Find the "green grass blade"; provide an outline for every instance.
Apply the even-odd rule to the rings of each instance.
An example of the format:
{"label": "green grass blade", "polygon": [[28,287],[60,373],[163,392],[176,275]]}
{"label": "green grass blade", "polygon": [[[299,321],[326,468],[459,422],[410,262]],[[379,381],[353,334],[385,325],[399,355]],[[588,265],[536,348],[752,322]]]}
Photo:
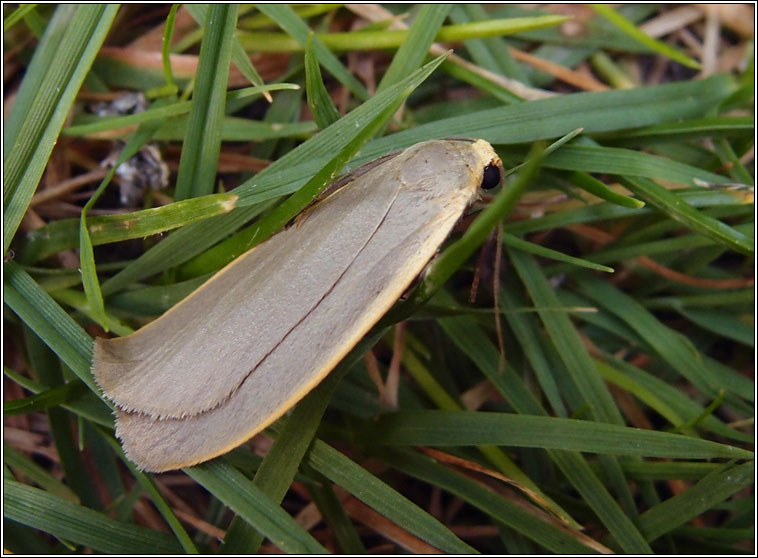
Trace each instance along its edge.
{"label": "green grass blade", "polygon": [[[232,47],[231,58],[235,65],[246,78],[255,86],[264,86],[263,80],[246,53],[235,33],[232,39]],[[186,4],[185,7],[196,21],[204,28],[206,21],[208,6],[200,4]],[[271,101],[271,96],[267,93],[263,93],[269,101]]]}
{"label": "green grass blade", "polygon": [[698,181],[713,184],[732,184],[731,178],[715,174],[705,170],[654,155],[620,148],[568,145],[545,158],[545,167],[565,170],[574,170],[597,173],[605,173],[635,177],[639,176],[674,181],[691,187],[698,185]]}
{"label": "green grass blade", "polygon": [[551,139],[561,137],[581,127],[588,134],[639,127],[701,116],[727,98],[735,89],[734,81],[723,75],[697,81],[683,82],[619,91],[580,93],[490,109],[445,119],[415,127],[372,142],[359,161],[370,160],[388,152],[428,139],[459,136],[481,138],[493,144],[531,143],[541,139]]}
{"label": "green grass blade", "polygon": [[6,402],[3,408],[3,416],[9,416],[29,413],[46,409],[60,405],[81,394],[86,389],[82,383],[78,381],[73,381],[63,385],[47,390],[34,396]]}
{"label": "green grass blade", "polygon": [[755,476],[754,461],[738,465],[727,465],[720,469],[712,472],[687,490],[672,497],[640,515],[639,520],[641,530],[649,541],[655,540],[677,527],[685,524],[695,517],[713,508],[737,492],[753,485]]}
{"label": "green grass blade", "polygon": [[104,514],[60,498],[42,490],[26,486],[13,480],[4,479],[4,516],[8,519],[42,530],[62,539],[91,548],[98,552],[121,554],[168,554],[175,555],[182,552],[182,548],[173,537],[159,531],[112,519]]}
{"label": "green grass blade", "polygon": [[507,233],[503,235],[503,243],[507,246],[535,255],[563,262],[585,268],[604,272],[613,273],[615,269],[582,259],[569,256],[560,252],[546,248],[537,244],[526,241],[516,236]]}
{"label": "green grass blade", "polygon": [[45,82],[47,71],[55,57],[59,55],[59,47],[65,33],[68,29],[72,19],[76,15],[78,8],[75,4],[62,4],[56,9],[47,25],[31,60],[17,94],[13,107],[4,124],[3,159],[5,163],[12,146],[16,144],[21,126],[32,113],[36,94]]}
{"label": "green grass blade", "polygon": [[[172,203],[164,206],[126,213],[92,217],[87,220],[87,227],[93,246],[150,236],[185,226],[191,223],[227,213],[234,208],[237,198],[235,194],[213,194]],[[51,223],[26,235],[17,253],[17,260],[24,264],[32,264],[64,250],[79,248],[79,219],[61,219]]]}
{"label": "green grass blade", "polygon": [[715,398],[721,388],[731,392],[731,398],[749,397],[752,392],[749,388],[752,382],[734,372],[728,376],[714,374],[713,370],[704,365],[703,357],[686,337],[666,326],[633,299],[607,283],[588,277],[581,277],[578,284],[580,292],[629,325],[647,342],[666,363],[709,396]]}
{"label": "green grass blade", "polygon": [[607,140],[617,146],[625,146],[629,147],[646,146],[660,142],[671,142],[708,137],[736,137],[752,135],[754,124],[752,118],[737,116],[719,116],[715,117],[694,118],[683,121],[643,127],[625,132],[615,134]]}
{"label": "green grass blade", "polygon": [[392,445],[464,446],[486,444],[557,449],[604,454],[696,459],[733,458],[752,459],[752,452],[731,446],[681,435],[582,420],[488,412],[428,410],[424,411],[402,411],[385,415],[378,420],[372,438],[377,444]]}
{"label": "green grass blade", "polygon": [[201,46],[193,102],[176,180],[175,197],[177,201],[212,193],[215,186],[214,182],[221,145],[220,123],[225,113],[225,101],[232,47],[232,40],[235,36],[238,6],[234,5],[211,5],[208,9],[204,39]]}
{"label": "green grass blade", "polygon": [[35,4],[27,4],[23,5],[20,5],[3,20],[3,28],[6,33],[10,29],[17,23],[21,20],[30,12],[36,9],[37,5]]}
{"label": "green grass blade", "polygon": [[644,206],[644,202],[618,193],[608,187],[602,182],[590,175],[584,172],[575,171],[569,175],[569,180],[577,186],[598,197],[612,203],[625,207],[638,209]]}
{"label": "green grass blade", "polygon": [[4,294],[4,301],[18,316],[28,326],[75,372],[78,377],[94,391],[98,394],[90,369],[93,342],[91,337],[45,292],[38,285],[29,275],[13,262],[9,262],[5,265],[4,274],[5,287]]}
{"label": "green grass blade", "polygon": [[308,105],[315,121],[320,129],[324,129],[338,120],[340,116],[329,95],[324,84],[319,65],[317,56],[313,46],[312,40],[313,34],[309,33],[306,46],[305,55],[306,92]]}
{"label": "green grass blade", "polygon": [[[186,124],[186,118],[181,118],[190,113],[193,105],[192,101],[177,101],[169,103],[155,103],[147,110],[138,113],[121,116],[107,116],[79,115],[74,120],[75,124],[64,128],[63,134],[75,137],[103,132],[110,132],[124,128],[160,121],[163,125],[159,130],[169,129],[167,130],[180,129],[173,120]],[[233,101],[249,100],[271,91],[290,90],[299,90],[299,85],[288,83],[282,83],[236,89],[225,94],[226,105]],[[228,117],[222,119],[222,135],[224,123],[235,122],[243,119],[233,119]],[[182,140],[183,136],[177,139]]]}
{"label": "green grass blade", "polygon": [[[72,412],[93,423],[113,430],[114,426],[113,416],[111,410],[100,397],[91,391],[86,391],[79,397],[70,401],[65,401],[61,403],[61,407]],[[33,393],[42,393],[46,388],[24,376],[21,376],[5,368],[4,372],[6,376]]]}
{"label": "green grass blade", "polygon": [[376,477],[339,452],[320,440],[316,440],[307,455],[307,463],[337,485],[341,487],[378,512],[423,540],[445,552],[456,554],[469,554],[477,552],[461,540],[439,521]]}
{"label": "green grass blade", "polygon": [[502,497],[492,490],[464,475],[441,465],[430,458],[411,451],[401,451],[393,449],[382,453],[389,460],[393,467],[449,492],[480,509],[497,522],[505,524],[550,550],[559,553],[590,553],[589,548],[580,542],[578,537],[563,526],[559,527],[541,519],[535,514],[526,512],[517,504]]}
{"label": "green grass blade", "polygon": [[733,314],[725,312],[720,312],[716,310],[679,309],[679,312],[688,319],[703,328],[707,329],[720,336],[732,339],[754,349],[755,345],[755,331],[754,324],[750,324],[737,318]]}
{"label": "green grass blade", "polygon": [[290,553],[326,553],[326,549],[321,545],[287,513],[276,504],[239,471],[221,460],[215,460],[194,467],[183,469],[186,473],[232,510],[242,517],[278,547]]}
{"label": "green grass blade", "polygon": [[507,250],[523,283],[527,288],[538,310],[539,315],[568,370],[572,378],[592,410],[592,414],[600,421],[616,424],[623,424],[621,416],[604,384],[594,368],[591,360],[578,334],[567,315],[543,311],[539,308],[559,307],[561,303],[555,295],[552,287],[531,258],[519,252]]}
{"label": "green grass blade", "polygon": [[693,69],[699,70],[701,67],[699,63],[665,43],[654,39],[638,29],[634,24],[619,13],[611,6],[599,4],[592,4],[594,10],[616,26],[622,31],[635,40],[661,55]]}
{"label": "green grass blade", "polygon": [[[568,17],[559,15],[545,15],[534,17],[496,19],[444,26],[439,29],[433,39],[440,42],[457,42],[474,38],[482,38],[521,33],[530,30],[556,26],[566,21]],[[336,51],[387,49],[399,48],[407,41],[410,31],[403,29],[370,29],[357,32],[318,34],[317,38],[326,48]],[[301,29],[295,26],[286,29],[281,23],[281,18],[276,22],[292,36],[269,32],[240,32],[240,40],[247,49],[262,52],[278,52],[282,51],[295,52],[304,50],[305,40],[300,40]],[[307,36],[307,30],[302,36]]]}
{"label": "green grass blade", "polygon": [[77,6],[77,11],[66,24],[66,29],[60,36],[50,33],[51,40],[57,40],[56,51],[48,61],[47,73],[44,78],[34,78],[36,89],[30,105],[30,112],[26,114],[10,150],[4,160],[4,252],[6,252],[25,213],[79,89],[109,29],[118,9],[116,5],[88,5]]}
{"label": "green grass blade", "polygon": [[754,256],[753,240],[726,224],[705,215],[677,197],[669,191],[659,186],[650,180],[640,177],[635,178],[627,176],[621,182],[646,202],[692,230],[708,236],[729,248],[750,256]]}
{"label": "green grass blade", "polygon": [[46,470],[19,451],[5,442],[3,444],[3,460],[4,464],[14,470],[17,474],[20,473],[27,479],[54,496],[77,504],[80,503],[77,495],[66,485]]}

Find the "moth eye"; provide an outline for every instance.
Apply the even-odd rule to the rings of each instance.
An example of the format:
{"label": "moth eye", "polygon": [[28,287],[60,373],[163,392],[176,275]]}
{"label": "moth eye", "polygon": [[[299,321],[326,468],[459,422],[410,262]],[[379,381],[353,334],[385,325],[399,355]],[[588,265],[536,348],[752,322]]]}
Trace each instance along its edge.
{"label": "moth eye", "polygon": [[486,190],[494,188],[500,183],[500,171],[497,165],[489,164],[484,168],[481,187]]}

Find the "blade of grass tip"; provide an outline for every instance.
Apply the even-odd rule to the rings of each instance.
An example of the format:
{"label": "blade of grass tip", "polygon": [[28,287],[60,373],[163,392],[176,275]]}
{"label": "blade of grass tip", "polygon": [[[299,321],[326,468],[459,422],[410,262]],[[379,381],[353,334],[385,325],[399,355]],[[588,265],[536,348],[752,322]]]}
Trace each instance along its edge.
{"label": "blade of grass tip", "polygon": [[653,38],[638,29],[637,26],[615,10],[612,6],[600,4],[592,4],[591,7],[599,14],[605,18],[633,39],[650,48],[661,55],[690,68],[697,70],[701,70],[701,65],[697,62],[669,45]]}
{"label": "blade of grass tip", "polygon": [[416,295],[411,297],[410,301],[422,302],[428,300],[478,247],[513,208],[531,183],[538,169],[543,157],[543,151],[539,145],[535,145],[527,160],[526,166],[513,183],[503,189],[471,225],[462,238],[449,246],[439,257],[435,259],[429,271],[417,290]]}
{"label": "blade of grass tip", "polygon": [[[440,65],[446,54],[431,61],[399,83],[362,104],[331,126],[286,154],[254,177],[233,191],[240,196],[236,210],[226,215],[188,226],[177,231],[145,253],[103,284],[103,293],[110,294],[130,283],[187,261],[238,229],[262,210],[260,202],[295,190],[310,177],[331,154],[345,147],[360,131],[363,126],[385,108],[406,97]],[[252,193],[274,189],[281,186],[284,180],[288,188],[270,191],[265,198],[256,198],[257,206],[251,199]]]}
{"label": "blade of grass tip", "polygon": [[305,52],[306,95],[308,105],[315,121],[320,129],[324,129],[338,120],[340,115],[327,91],[323,81],[317,57],[312,45],[313,32],[309,32]]}
{"label": "blade of grass tip", "polygon": [[615,272],[613,268],[578,258],[573,257],[562,253],[525,240],[506,232],[503,236],[503,243],[508,246],[512,247],[531,254],[559,261],[586,268],[611,273]]}
{"label": "blade of grass tip", "polygon": [[7,251],[38,184],[51,153],[77,94],[108,32],[118,9],[116,5],[85,5],[78,6],[76,12],[62,34],[53,36],[58,41],[56,52],[47,60],[49,67],[36,69],[47,72],[42,79],[32,78],[38,87],[37,91],[26,91],[35,98],[27,107],[30,111],[25,114],[13,144],[4,160],[4,242],[3,253]]}
{"label": "blade of grass tip", "polygon": [[624,207],[638,209],[645,206],[644,202],[616,192],[599,180],[587,173],[579,171],[574,171],[569,174],[568,179],[573,183],[584,190],[594,195],[611,203]]}
{"label": "blade of grass tip", "polygon": [[[233,194],[211,194],[206,196],[180,201],[157,207],[140,210],[128,213],[107,215],[88,218],[88,228],[94,245],[99,245],[158,234],[187,225],[196,221],[227,213],[235,207],[237,196]],[[60,247],[58,249],[77,248],[78,245]],[[62,227],[55,232],[66,233]],[[67,223],[67,221],[61,220],[56,223]]]}
{"label": "blade of grass tip", "polygon": [[235,36],[238,9],[238,5],[225,5],[213,4],[209,8],[204,35],[200,50],[195,90],[176,180],[175,199],[180,200],[212,193],[215,179],[221,145],[221,123],[225,115],[225,105],[232,46],[232,40]]}
{"label": "blade of grass tip", "polygon": [[628,188],[647,202],[673,219],[681,223],[693,231],[706,235],[721,244],[740,253],[753,257],[754,253],[753,240],[726,224],[702,213],[687,203],[679,196],[660,186],[648,178],[626,176],[628,177],[620,177],[620,181]]}
{"label": "blade of grass tip", "polygon": [[[232,46],[231,59],[240,72],[255,86],[260,86],[264,85],[264,81],[252,63],[244,48],[235,33],[232,39]],[[205,26],[208,6],[201,4],[193,4],[189,3],[184,5],[190,14],[201,27]],[[264,91],[263,95],[269,103],[273,101],[270,93]]]}
{"label": "blade of grass tip", "polygon": [[174,79],[171,65],[170,54],[170,48],[175,27],[176,15],[180,4],[173,4],[170,9],[165,22],[161,45],[161,51],[162,65],[164,76],[166,83],[162,86],[146,91],[146,97],[175,96],[178,91],[178,87]]}
{"label": "blade of grass tip", "polygon": [[[313,46],[320,63],[339,81],[361,100],[367,100],[370,96],[366,89],[342,64],[339,60],[323,43],[318,37],[313,37]],[[281,4],[277,5],[267,4],[256,4],[257,8],[273,20],[282,29],[293,37],[301,46],[305,47],[310,28],[291,7]]]}

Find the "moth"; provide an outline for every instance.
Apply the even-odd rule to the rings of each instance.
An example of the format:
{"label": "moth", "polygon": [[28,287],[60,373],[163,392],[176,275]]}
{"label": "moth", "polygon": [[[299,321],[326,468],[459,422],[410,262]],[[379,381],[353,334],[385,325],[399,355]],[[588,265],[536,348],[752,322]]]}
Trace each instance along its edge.
{"label": "moth", "polygon": [[447,139],[422,142],[356,170],[305,212],[297,222],[239,257],[159,318],[130,335],[115,339],[96,338],[92,372],[104,395],[115,404],[116,431],[127,457],[143,470],[159,472],[197,464],[231,450],[268,426],[312,390],[380,319],[422,271],[482,188],[495,187],[500,181],[501,163],[492,147],[485,140]]}

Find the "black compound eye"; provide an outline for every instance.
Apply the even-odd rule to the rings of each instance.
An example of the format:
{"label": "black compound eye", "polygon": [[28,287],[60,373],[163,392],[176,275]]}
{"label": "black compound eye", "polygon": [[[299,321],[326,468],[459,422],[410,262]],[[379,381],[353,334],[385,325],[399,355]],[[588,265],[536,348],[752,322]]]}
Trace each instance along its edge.
{"label": "black compound eye", "polygon": [[500,175],[500,171],[497,165],[492,164],[488,164],[484,169],[481,187],[486,190],[494,188],[499,184],[501,179]]}

